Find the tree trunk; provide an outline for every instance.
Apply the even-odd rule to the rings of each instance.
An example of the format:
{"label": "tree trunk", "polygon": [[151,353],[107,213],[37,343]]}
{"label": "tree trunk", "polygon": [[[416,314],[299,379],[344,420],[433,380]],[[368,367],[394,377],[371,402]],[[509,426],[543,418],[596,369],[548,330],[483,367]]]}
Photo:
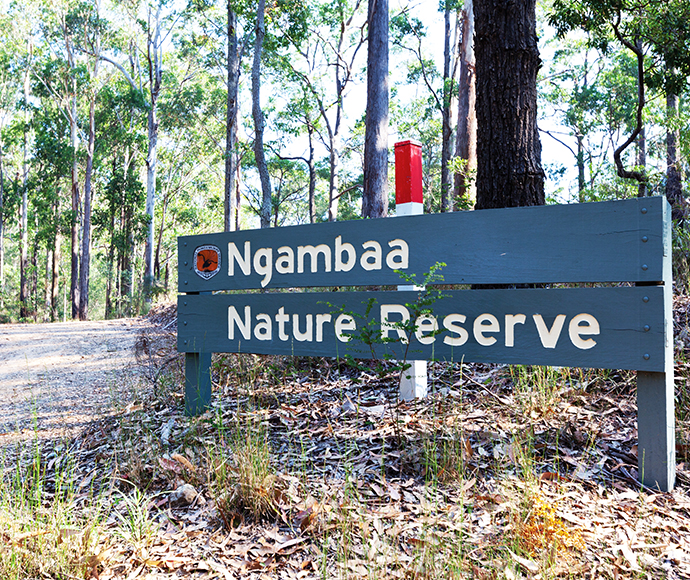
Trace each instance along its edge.
{"label": "tree trunk", "polygon": [[108,248],[107,263],[106,287],[105,294],[105,307],[104,318],[107,320],[113,318],[113,306],[112,302],[113,290],[113,278],[114,280],[113,270],[115,255],[115,209],[114,207],[110,217],[110,230],[111,234]]}
{"label": "tree trunk", "polygon": [[315,223],[315,205],[316,177],[316,172],[314,160],[314,143],[313,145],[314,128],[313,124],[309,120],[307,124],[309,151],[308,163],[309,179],[309,196],[308,200],[309,206],[309,219],[311,224]]}
{"label": "tree trunk", "polygon": [[50,319],[52,308],[51,310],[52,287],[52,278],[53,252],[49,246],[46,249],[45,273],[44,280],[44,305],[42,319],[43,322],[48,322]]}
{"label": "tree trunk", "polygon": [[584,194],[586,184],[585,171],[584,152],[583,137],[579,132],[576,136],[577,142],[577,156],[576,160],[578,173],[578,199],[579,203],[584,203],[586,200]]}
{"label": "tree trunk", "polygon": [[329,221],[335,221],[337,218],[339,202],[339,197],[338,193],[339,185],[338,173],[340,164],[340,142],[338,134],[333,134],[330,139],[329,164],[330,171],[329,180],[329,198],[328,217]]}
{"label": "tree trunk", "polygon": [[541,164],[541,147],[537,126],[537,101],[536,78],[541,63],[537,46],[535,0],[513,2],[506,0],[485,0],[475,3],[477,98],[476,104],[478,128],[477,151],[477,209],[538,205],[544,204],[544,174]]}
{"label": "tree trunk", "polygon": [[153,31],[149,24],[147,48],[150,95],[150,107],[148,115],[148,152],[146,161],[147,171],[147,186],[146,211],[149,221],[147,225],[147,232],[144,253],[144,302],[150,305],[152,298],[154,246],[154,218],[156,187],[157,151],[159,124],[157,118],[157,108],[162,79],[161,3],[156,9]]}
{"label": "tree trunk", "polygon": [[264,151],[263,138],[265,121],[260,102],[261,74],[261,56],[265,31],[264,19],[265,7],[265,0],[259,0],[257,8],[257,17],[255,29],[255,42],[253,63],[251,75],[252,105],[252,114],[255,131],[254,149],[256,165],[260,178],[262,193],[262,201],[260,211],[261,229],[270,227],[272,211],[272,202],[271,185]]}
{"label": "tree trunk", "polygon": [[367,74],[367,98],[364,157],[364,190],[362,204],[362,216],[372,218],[385,217],[387,213],[388,197],[388,120],[389,108],[388,69],[389,58],[388,53],[389,8],[388,0],[369,0]]}
{"label": "tree trunk", "polygon": [[474,16],[472,4],[472,0],[466,0],[462,15],[462,35],[460,51],[460,66],[458,96],[458,117],[456,143],[456,156],[464,161],[462,170],[455,174],[454,186],[455,190],[455,199],[460,200],[468,196],[473,203],[476,199],[476,185],[474,179],[477,161],[476,153],[477,125],[475,106],[476,98],[476,83],[474,45]]}
{"label": "tree trunk", "polygon": [[678,125],[678,97],[672,93],[668,93],[666,97],[667,113],[667,128],[666,139],[667,161],[667,175],[665,195],[672,208],[672,218],[682,227],[685,218],[686,208],[682,192],[682,179],[679,167],[680,162],[678,154],[678,146],[680,139],[680,129]]}
{"label": "tree trunk", "polygon": [[452,147],[452,116],[451,105],[453,93],[453,85],[455,80],[451,74],[451,34],[450,27],[451,13],[450,2],[446,2],[444,13],[445,38],[444,47],[443,87],[442,94],[443,101],[442,105],[442,144],[441,167],[441,212],[450,212],[454,210],[453,188],[451,183],[450,170],[450,163]]}
{"label": "tree trunk", "polygon": [[[31,259],[30,278],[30,286],[31,306],[29,314],[35,323],[38,319],[39,302],[38,287],[38,278],[39,274],[38,269],[38,256],[39,244],[38,237],[34,235]],[[35,224],[36,230],[38,224]]]}
{"label": "tree trunk", "polygon": [[[59,270],[61,258],[61,251],[60,247],[61,243],[61,238],[59,228],[57,228],[55,234],[53,243],[52,262],[52,273],[50,299],[50,305],[51,307],[50,318],[53,323],[59,319],[58,307],[59,291]],[[56,216],[57,214],[58,207],[56,203]]]}
{"label": "tree trunk", "polygon": [[70,123],[71,143],[73,151],[73,159],[71,173],[72,186],[71,191],[72,213],[70,226],[71,244],[71,266],[70,289],[71,316],[74,320],[78,317],[79,307],[79,231],[80,219],[79,215],[80,207],[80,197],[78,179],[77,141],[76,108],[76,94],[72,106],[72,114],[70,117]]}
{"label": "tree trunk", "polygon": [[[79,320],[87,320],[88,316],[89,288],[90,262],[91,220],[92,185],[93,162],[95,143],[95,108],[96,94],[94,89],[91,98],[89,112],[89,128],[84,189],[84,204],[81,261],[79,284]],[[94,78],[97,76],[99,59],[95,59]]]}
{"label": "tree trunk", "polygon": [[165,226],[165,222],[167,210],[167,206],[169,201],[169,195],[165,195],[163,200],[163,204],[160,227],[159,227],[155,251],[154,268],[156,279],[160,280],[160,258],[162,243],[162,239],[164,231]]}
{"label": "tree trunk", "polygon": [[261,58],[265,28],[264,22],[265,0],[260,0],[257,7],[257,18],[255,28],[255,40],[251,78],[252,106],[252,114],[255,132],[254,146],[255,162],[259,174],[262,193],[262,199],[260,209],[260,220],[262,228],[270,227],[270,221],[272,213],[270,176],[269,177],[263,144],[263,139],[265,120],[261,107],[260,99],[261,79]]}
{"label": "tree trunk", "polygon": [[72,214],[70,222],[71,250],[70,298],[71,306],[71,316],[74,320],[78,317],[80,300],[79,295],[79,232],[80,220],[79,216],[80,206],[80,198],[78,177],[78,132],[77,119],[78,115],[77,106],[77,76],[71,40],[65,24],[63,31],[70,69],[72,76],[72,92],[68,116],[70,128],[70,145],[72,149],[71,188],[71,203]]}
{"label": "tree trunk", "polygon": [[[637,160],[636,158],[637,171],[646,176],[646,131],[644,125],[642,125],[637,139]],[[646,180],[643,180],[638,183],[638,197],[645,197],[648,195],[647,190],[647,184]]]}
{"label": "tree trunk", "polygon": [[22,196],[20,224],[20,318],[24,319],[28,318],[30,309],[29,302],[29,290],[28,271],[29,267],[28,258],[28,175],[29,171],[28,160],[28,136],[29,114],[28,110],[29,98],[29,85],[30,81],[29,70],[27,69],[24,80],[24,122]]}
{"label": "tree trunk", "polygon": [[224,190],[224,231],[235,231],[237,207],[234,194],[237,157],[235,149],[237,139],[236,135],[237,127],[239,71],[238,43],[236,29],[236,15],[232,8],[232,1],[228,0],[227,7],[228,60],[227,65],[227,81],[228,85],[226,123],[225,179]]}

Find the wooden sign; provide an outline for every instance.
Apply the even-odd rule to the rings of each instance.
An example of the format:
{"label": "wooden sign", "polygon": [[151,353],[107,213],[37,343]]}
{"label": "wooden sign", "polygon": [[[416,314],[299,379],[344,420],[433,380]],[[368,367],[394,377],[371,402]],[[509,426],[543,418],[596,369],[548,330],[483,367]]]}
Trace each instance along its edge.
{"label": "wooden sign", "polygon": [[[509,363],[664,371],[664,300],[662,287],[492,290],[447,291],[431,306],[433,314],[419,315],[418,292],[318,292],[181,296],[178,301],[178,350],[182,352],[239,352],[336,357],[348,354],[356,358],[380,358]],[[366,325],[387,342],[368,345],[359,340]]]}
{"label": "wooden sign", "polygon": [[[663,279],[662,264],[656,257],[663,255],[663,198],[644,198],[613,202],[514,208],[399,217],[381,220],[362,220],[179,237],[178,241],[179,291],[183,293],[261,288],[395,285],[404,283],[399,273],[422,276],[438,262],[446,262],[442,272],[446,284],[509,284],[619,282],[651,282]],[[211,275],[199,266],[199,255],[208,256],[207,248],[214,248],[219,260]]]}
{"label": "wooden sign", "polygon": [[[194,415],[210,405],[210,352],[236,352],[334,357],[420,359],[629,369],[637,371],[639,476],[645,484],[668,492],[675,484],[675,451],[670,207],[663,197],[607,202],[424,215],[180,237],[179,246],[178,350],[186,353],[186,409]],[[400,274],[416,275],[418,283],[440,261],[444,284],[468,285],[465,289],[447,291],[423,313],[419,312],[417,292],[280,292],[279,288],[330,287],[341,288],[409,284]],[[542,287],[503,289],[468,289],[470,285],[538,285]],[[369,344],[361,340],[365,324],[379,339]],[[217,294],[211,292],[255,289],[262,292]]]}

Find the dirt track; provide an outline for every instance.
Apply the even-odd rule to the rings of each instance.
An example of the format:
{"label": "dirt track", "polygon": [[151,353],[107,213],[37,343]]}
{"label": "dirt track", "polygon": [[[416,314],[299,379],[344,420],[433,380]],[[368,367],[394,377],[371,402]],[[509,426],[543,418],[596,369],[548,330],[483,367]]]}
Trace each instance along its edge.
{"label": "dirt track", "polygon": [[134,367],[134,346],[138,331],[144,323],[139,319],[123,319],[111,321],[77,322],[35,324],[0,324],[0,445],[33,437],[37,434],[42,438],[62,437],[73,434],[90,421],[110,412],[120,403],[127,399],[127,391],[136,383],[127,379]]}

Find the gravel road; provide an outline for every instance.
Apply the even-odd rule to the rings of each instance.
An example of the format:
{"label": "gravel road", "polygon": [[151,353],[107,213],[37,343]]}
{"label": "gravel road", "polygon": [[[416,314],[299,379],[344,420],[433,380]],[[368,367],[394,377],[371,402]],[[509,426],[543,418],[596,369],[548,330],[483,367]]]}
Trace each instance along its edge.
{"label": "gravel road", "polygon": [[108,413],[127,398],[128,389],[137,387],[132,377],[135,359],[133,347],[137,337],[137,332],[145,323],[140,319],[118,319],[120,320],[33,324],[0,324],[0,445],[32,438],[37,435],[41,438],[67,437],[74,434],[87,423]]}

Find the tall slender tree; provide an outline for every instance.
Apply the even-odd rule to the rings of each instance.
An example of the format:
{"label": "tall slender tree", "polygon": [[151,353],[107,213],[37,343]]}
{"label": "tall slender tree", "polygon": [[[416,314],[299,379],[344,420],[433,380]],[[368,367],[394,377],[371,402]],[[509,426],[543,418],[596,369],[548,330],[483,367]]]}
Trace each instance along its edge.
{"label": "tall slender tree", "polygon": [[455,174],[454,183],[454,194],[457,201],[468,195],[470,200],[476,199],[476,187],[474,182],[477,160],[476,155],[477,123],[475,107],[476,99],[476,84],[474,42],[474,21],[473,0],[465,0],[461,13],[462,30],[460,39],[458,93],[458,115],[456,135],[456,146],[455,155],[463,161],[460,171]]}
{"label": "tall slender tree", "polygon": [[20,307],[20,318],[25,319],[32,314],[29,298],[29,270],[28,245],[29,241],[28,206],[28,193],[30,142],[29,144],[30,134],[30,67],[33,51],[32,39],[27,39],[27,61],[24,73],[23,86],[23,149],[22,176],[22,193],[20,225],[20,293],[19,297]]}
{"label": "tall slender tree", "polygon": [[102,24],[100,20],[100,0],[97,0],[87,13],[82,15],[84,45],[92,56],[92,61],[89,105],[87,150],[84,187],[84,203],[82,237],[82,245],[79,284],[79,320],[87,320],[88,316],[90,270],[91,256],[91,226],[93,191],[92,182],[94,167],[94,156],[96,132],[96,103],[98,91],[101,44],[100,31]]}
{"label": "tall slender tree", "polygon": [[232,0],[228,0],[227,5],[227,89],[226,134],[224,180],[224,231],[235,231],[238,226],[238,216],[237,199],[235,189],[235,181],[238,164],[238,158],[236,150],[239,106],[239,86],[241,51],[238,45],[237,28],[237,17]]}
{"label": "tall slender tree", "polygon": [[264,137],[265,119],[261,106],[260,98],[261,82],[261,60],[265,31],[265,0],[259,0],[257,7],[257,13],[255,29],[255,43],[251,76],[252,96],[252,113],[255,134],[254,141],[254,148],[255,160],[260,179],[262,194],[262,200],[260,214],[260,221],[262,229],[270,226],[272,211],[272,199],[270,178],[266,161],[263,138]]}
{"label": "tall slender tree", "polygon": [[388,190],[388,136],[389,92],[388,79],[389,53],[388,42],[389,20],[389,7],[388,0],[369,0],[367,78],[367,100],[364,155],[364,191],[362,201],[362,216],[374,218],[387,216]]}

